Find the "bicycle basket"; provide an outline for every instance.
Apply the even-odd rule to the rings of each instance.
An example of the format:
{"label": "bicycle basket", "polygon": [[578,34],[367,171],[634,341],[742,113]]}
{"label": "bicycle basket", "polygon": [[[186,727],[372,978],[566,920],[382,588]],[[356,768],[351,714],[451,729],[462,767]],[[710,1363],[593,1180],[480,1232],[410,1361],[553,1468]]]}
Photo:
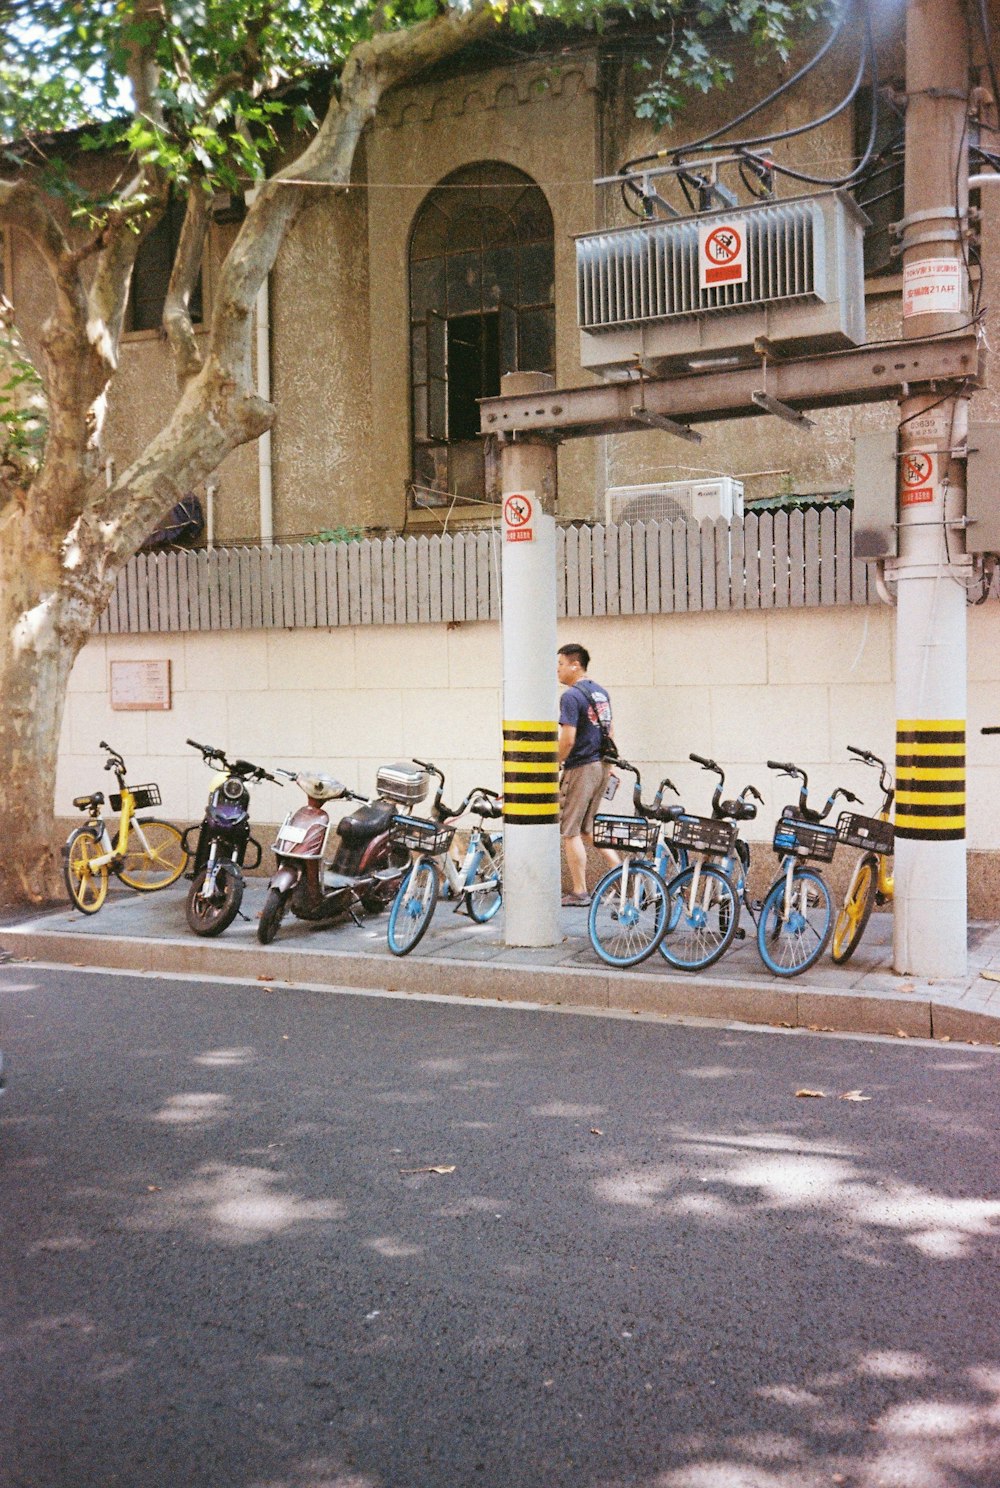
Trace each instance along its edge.
{"label": "bicycle basket", "polygon": [[789,855],[801,858],[809,858],[825,862],[832,861],[838,842],[837,829],[830,825],[810,823],[797,818],[782,816],[775,825],[773,844],[774,851],[783,856]]}
{"label": "bicycle basket", "polygon": [[737,826],[730,821],[705,818],[686,814],[679,817],[674,824],[673,843],[692,851],[727,857],[731,852],[737,835]]}
{"label": "bicycle basket", "polygon": [[[159,786],[153,782],[128,788],[133,798],[134,809],[139,810],[162,805]],[[108,798],[110,809],[114,812],[120,812],[122,808],[122,795],[118,793],[111,793]]]}
{"label": "bicycle basket", "polygon": [[840,814],[837,824],[837,834],[839,842],[849,846],[883,855],[891,855],[894,851],[894,829],[891,822],[846,811]]}
{"label": "bicycle basket", "polygon": [[437,855],[446,851],[454,835],[454,827],[419,818],[396,815],[390,827],[388,844],[431,855]]}
{"label": "bicycle basket", "polygon": [[660,828],[657,822],[634,816],[617,816],[602,814],[595,816],[593,830],[593,842],[596,847],[609,848],[631,853],[653,853]]}

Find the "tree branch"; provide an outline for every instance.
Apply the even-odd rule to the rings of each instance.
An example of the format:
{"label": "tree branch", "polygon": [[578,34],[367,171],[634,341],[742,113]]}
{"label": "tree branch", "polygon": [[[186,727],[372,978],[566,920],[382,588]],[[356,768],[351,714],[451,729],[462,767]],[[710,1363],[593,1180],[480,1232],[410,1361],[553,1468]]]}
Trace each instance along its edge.
{"label": "tree branch", "polygon": [[168,288],[163,314],[163,324],[175,358],[178,385],[181,389],[201,369],[202,361],[190,314],[190,300],[197,283],[209,227],[209,199],[202,182],[195,180],[189,188],[186,211]]}

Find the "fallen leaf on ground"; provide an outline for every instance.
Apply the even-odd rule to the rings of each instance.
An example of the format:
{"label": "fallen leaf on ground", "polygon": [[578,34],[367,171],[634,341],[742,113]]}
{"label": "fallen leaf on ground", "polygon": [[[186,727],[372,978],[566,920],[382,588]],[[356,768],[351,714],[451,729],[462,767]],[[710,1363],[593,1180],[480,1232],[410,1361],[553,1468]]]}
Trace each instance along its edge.
{"label": "fallen leaf on ground", "polygon": [[604,1134],[603,1130],[595,1127],[590,1129],[591,1134],[597,1136],[603,1136]]}
{"label": "fallen leaf on ground", "polygon": [[948,1035],[940,1036],[938,1041],[943,1042],[950,1042],[952,1037]]}
{"label": "fallen leaf on ground", "polygon": [[803,1098],[825,1098],[825,1092],[806,1088],[800,1088],[795,1093],[796,1097]]}
{"label": "fallen leaf on ground", "polygon": [[909,1033],[901,1029],[896,1029],[896,1036],[903,1038],[908,1038],[910,1037]]}
{"label": "fallen leaf on ground", "polygon": [[153,1185],[147,1185],[147,1191],[152,1193],[161,1191],[160,1187]]}
{"label": "fallen leaf on ground", "polygon": [[262,974],[257,976],[257,980],[261,982],[271,982],[275,979],[270,975]]}
{"label": "fallen leaf on ground", "polygon": [[456,1171],[456,1165],[450,1166],[431,1166],[401,1169],[399,1171],[401,1175],[420,1174],[425,1173],[432,1174],[445,1175],[450,1174]]}
{"label": "fallen leaf on ground", "polygon": [[979,972],[980,978],[998,982],[1000,982],[1000,972],[984,971]]}
{"label": "fallen leaf on ground", "polygon": [[871,1100],[872,1098],[863,1094],[860,1090],[850,1090],[840,1095],[839,1100],[855,1102],[866,1102]]}

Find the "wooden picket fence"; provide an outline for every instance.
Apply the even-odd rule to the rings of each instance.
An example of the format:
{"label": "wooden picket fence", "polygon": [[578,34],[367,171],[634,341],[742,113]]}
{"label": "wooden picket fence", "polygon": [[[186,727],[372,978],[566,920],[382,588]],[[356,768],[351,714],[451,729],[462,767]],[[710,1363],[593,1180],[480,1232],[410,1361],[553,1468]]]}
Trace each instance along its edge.
{"label": "wooden picket fence", "polygon": [[[284,546],[139,554],[126,565],[97,631],[101,634],[434,623],[499,619],[501,534],[497,528],[440,535]],[[866,565],[852,560],[850,510],[834,508],[752,513],[739,520],[569,527],[558,529],[558,610],[563,617],[864,604],[876,602]]]}

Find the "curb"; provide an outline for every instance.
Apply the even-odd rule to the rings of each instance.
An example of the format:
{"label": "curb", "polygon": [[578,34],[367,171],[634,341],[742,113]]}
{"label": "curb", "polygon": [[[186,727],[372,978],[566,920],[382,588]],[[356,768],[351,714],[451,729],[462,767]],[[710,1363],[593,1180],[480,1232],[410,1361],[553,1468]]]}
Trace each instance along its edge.
{"label": "curb", "polygon": [[34,928],[1,927],[0,948],[18,959],[136,972],[230,977],[251,983],[265,981],[449,996],[700,1018],[793,1028],[1000,1044],[1000,1017],[934,1000],[931,985],[906,994],[860,988],[832,991],[826,986],[777,982],[763,986],[703,976],[691,977],[588,968],[475,961],[429,955],[399,958],[381,952],[269,947],[264,978],[257,948],[229,943],[133,936],[99,936]]}

